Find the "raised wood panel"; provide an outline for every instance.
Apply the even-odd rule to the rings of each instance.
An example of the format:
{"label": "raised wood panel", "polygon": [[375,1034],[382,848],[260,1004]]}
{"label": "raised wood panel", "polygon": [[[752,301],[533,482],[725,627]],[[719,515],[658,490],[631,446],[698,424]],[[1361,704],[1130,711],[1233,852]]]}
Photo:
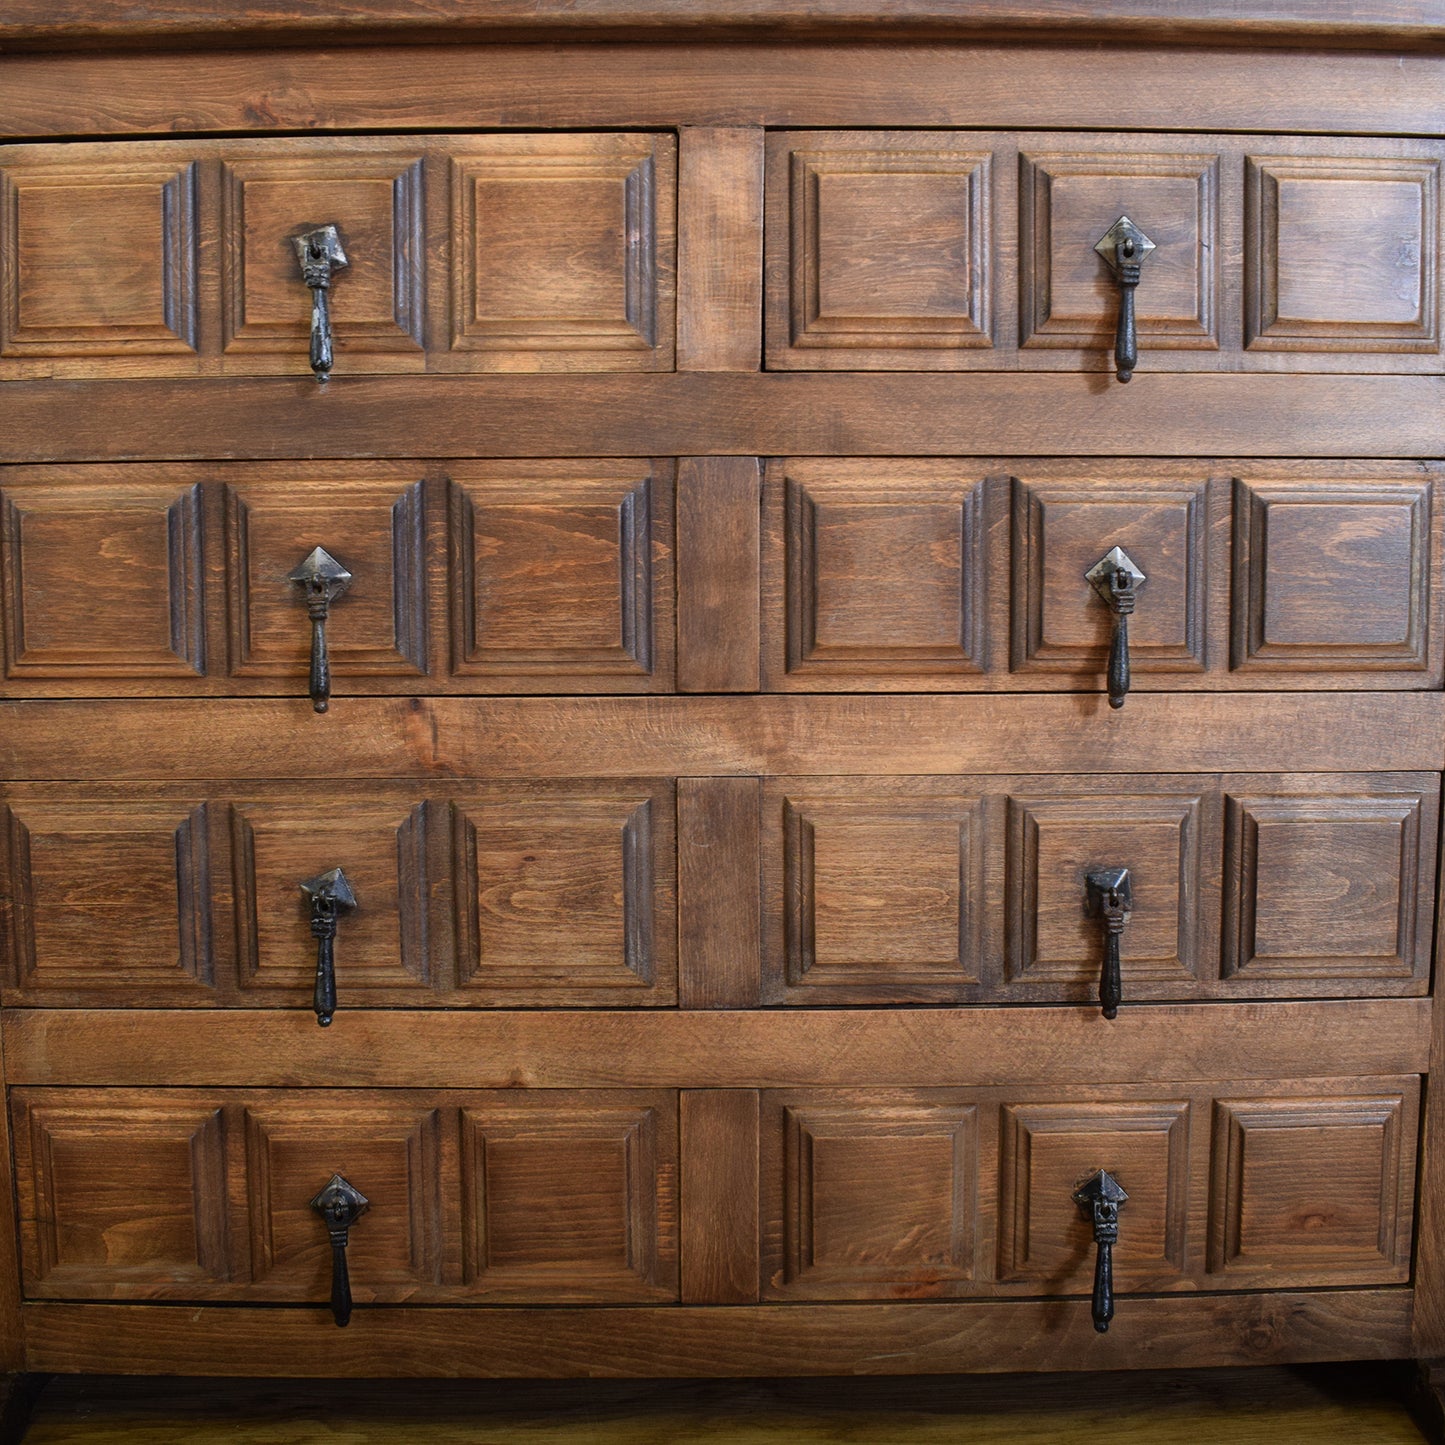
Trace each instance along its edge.
{"label": "raised wood panel", "polygon": [[1332,154],[1328,140],[1312,146],[1325,154],[1250,154],[1246,162],[1246,345],[1251,352],[1341,352],[1438,355],[1440,348],[1440,281],[1439,148],[1407,143],[1360,142]]}
{"label": "raised wood panel", "polygon": [[1155,1100],[1072,1101],[1005,1104],[1001,1118],[998,1272],[1001,1281],[1026,1282],[1053,1292],[1087,1292],[1091,1287],[1095,1250],[1090,1221],[1073,1198],[1074,1190],[1099,1168],[1108,1169],[1129,1194],[1121,1213],[1119,1241],[1114,1253],[1115,1283],[1123,1290],[1166,1288],[1180,1281],[1189,1265],[1191,1101],[1167,1098]]}
{"label": "raised wood panel", "polygon": [[95,152],[71,160],[60,147],[31,152],[27,158],[6,158],[0,186],[0,356],[17,358],[160,355],[170,357],[169,371],[190,370],[197,342],[197,163],[176,146],[145,146]]}
{"label": "raised wood panel", "polygon": [[609,690],[652,691],[671,682],[673,623],[672,574],[673,481],[670,467],[646,462],[465,463],[454,470],[451,492],[452,560],[452,671],[462,677],[504,679],[509,689],[526,685],[526,679],[578,678]]}
{"label": "raised wood panel", "polygon": [[676,1095],[664,1092],[591,1091],[585,1092],[502,1093],[463,1105],[461,1123],[462,1215],[462,1287],[468,1294],[499,1302],[646,1302],[678,1297],[678,1121]]}
{"label": "raised wood panel", "polygon": [[1324,673],[1357,671],[1439,672],[1439,547],[1431,481],[1367,482],[1342,478],[1236,481],[1232,661],[1234,669]]}
{"label": "raised wood panel", "polygon": [[31,1298],[160,1299],[214,1292],[233,1278],[223,1118],[216,1104],[185,1096],[170,1101],[152,1096],[66,1097],[66,1091],[15,1092],[12,1096],[25,1294]]}
{"label": "raised wood panel", "polygon": [[[1015,478],[1013,502],[1012,665],[1016,671],[1069,672],[1100,685],[1115,619],[1084,575],[1117,544],[1145,576],[1129,626],[1131,664],[1135,674],[1201,672],[1206,664],[1206,608],[1209,589],[1208,482],[1177,477],[1140,478],[1091,474],[1067,480]],[[1165,686],[1178,687],[1179,679],[1171,676]]]}
{"label": "raised wood panel", "polygon": [[0,913],[5,946],[8,1001],[51,1002],[94,1000],[194,1003],[214,1002],[212,807],[193,800],[79,798],[13,801],[5,811],[8,877]]}
{"label": "raised wood panel", "polygon": [[300,273],[292,238],[324,224],[336,224],[348,265],[334,275],[330,302],[337,353],[344,358],[350,353],[416,353],[419,362],[424,336],[426,248],[422,215],[422,158],[416,153],[334,150],[330,153],[294,153],[294,143],[280,153],[271,146],[251,156],[229,154],[222,164],[222,241],[223,349],[229,353],[307,353],[310,324],[310,297]]}
{"label": "raised wood panel", "polygon": [[949,999],[993,978],[984,958],[985,897],[984,888],[985,819],[982,795],[966,786],[931,786],[916,779],[869,786],[836,779],[823,787],[798,779],[773,779],[764,785],[764,998],[771,1002],[807,1004]]}
{"label": "raised wood panel", "polygon": [[1414,1078],[1379,1082],[1395,1086],[1345,1095],[1278,1097],[1225,1097],[1216,1102],[1210,1196],[1209,1270],[1224,1287],[1347,1284],[1404,1281],[1409,1271],[1419,1083]]}
{"label": "raised wood panel", "polygon": [[995,343],[994,294],[1002,217],[995,221],[994,170],[1005,168],[1012,152],[994,153],[993,137],[934,132],[845,132],[819,135],[781,132],[768,138],[768,365],[775,368],[859,367],[894,368],[979,366]]}
{"label": "raised wood panel", "polygon": [[351,583],[332,603],[326,626],[327,646],[334,676],[417,676],[427,673],[428,607],[426,572],[427,535],[423,484],[349,476],[331,467],[317,477],[298,464],[292,476],[252,477],[224,482],[226,591],[231,673],[245,677],[305,677],[309,668],[311,633],[304,589],[290,580],[290,574],[320,545],[353,575]]}
{"label": "raised wood panel", "polygon": [[1093,248],[1120,216],[1127,215],[1156,246],[1144,263],[1135,298],[1141,370],[1148,370],[1155,352],[1220,349],[1226,253],[1221,241],[1220,156],[1208,150],[1148,149],[1158,140],[1080,136],[1066,150],[1040,151],[1027,142],[1021,161],[1021,259],[1019,280],[1023,347],[1093,349],[1095,367],[1109,366],[1120,291],[1113,272]]}
{"label": "raised wood panel", "polygon": [[1225,802],[1225,893],[1223,969],[1225,976],[1277,980],[1419,980],[1428,976],[1439,790],[1437,778],[1356,776],[1347,780],[1298,780],[1276,791],[1253,790],[1250,779],[1232,779]]}
{"label": "raised wood panel", "polygon": [[1125,998],[1138,981],[1185,989],[1214,972],[1207,951],[1213,932],[1205,863],[1216,805],[1210,792],[1156,794],[1136,792],[1139,780],[1125,777],[1101,785],[1101,791],[1081,794],[1062,792],[1012,795],[1008,801],[1006,971],[1010,982],[1053,985],[1069,997],[1088,998],[1097,994],[1103,944],[1102,923],[1088,914],[1087,874],[1094,869],[1128,867],[1134,896],[1130,917],[1119,942]]}
{"label": "raised wood panel", "polygon": [[970,1293],[978,1270],[976,1251],[980,1187],[979,1107],[955,1091],[874,1090],[863,1094],[765,1094],[763,1299],[931,1298]]}
{"label": "raised wood panel", "polygon": [[441,1112],[412,1098],[391,1101],[322,1094],[248,1103],[243,1110],[252,1275],[247,1298],[318,1303],[329,1298],[332,1264],[328,1232],[310,1201],[339,1173],[366,1197],[370,1207],[351,1229],[347,1254],[353,1298],[359,1303],[402,1301],[443,1284],[445,1250],[442,1165]]}
{"label": "raised wood panel", "polygon": [[986,669],[989,580],[986,552],[985,482],[962,465],[912,460],[869,462],[806,459],[770,468],[765,503],[769,518],[768,682],[771,687],[837,685],[839,680],[894,687],[963,685]]}
{"label": "raised wood panel", "polygon": [[451,141],[451,345],[471,370],[668,370],[674,362],[676,170],[676,139],[661,134],[498,135]]}
{"label": "raised wood panel", "polygon": [[85,479],[69,477],[52,482],[7,484],[0,500],[0,597],[3,601],[6,677],[16,679],[191,678],[205,671],[201,488],[138,478],[124,489],[86,484]]}
{"label": "raised wood panel", "polygon": [[672,785],[653,783],[628,787],[544,785],[463,790],[454,807],[458,941],[458,985],[467,1003],[497,1005],[591,1003],[616,1007],[676,1003],[677,993],[676,932],[676,804]]}
{"label": "raised wood panel", "polygon": [[311,932],[309,904],[300,884],[332,867],[341,867],[357,900],[356,910],[341,914],[334,948],[340,1019],[351,1003],[367,1005],[435,1002],[433,990],[451,984],[451,944],[445,908],[438,906],[450,880],[435,856],[447,844],[445,811],[425,803],[369,801],[364,795],[340,800],[329,792],[296,789],[284,798],[240,799],[231,806],[233,879],[240,987],[258,1002],[309,1003],[315,975],[317,944]]}

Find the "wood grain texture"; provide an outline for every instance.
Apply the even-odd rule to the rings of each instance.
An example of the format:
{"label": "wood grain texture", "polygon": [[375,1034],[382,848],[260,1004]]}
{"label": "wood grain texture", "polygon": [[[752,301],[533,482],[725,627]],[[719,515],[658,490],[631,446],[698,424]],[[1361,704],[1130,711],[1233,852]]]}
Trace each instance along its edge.
{"label": "wood grain texture", "polygon": [[1001,1369],[1102,1369],[1282,1363],[1333,1358],[1397,1359],[1409,1352],[1410,1291],[1395,1289],[1131,1299],[1106,1336],[1095,1334],[1086,1300],[893,1303],[862,1309],[850,1305],[556,1309],[532,1312],[504,1309],[358,1310],[346,1332],[337,1332],[326,1310],[202,1308],[183,1311],[57,1303],[25,1306],[28,1369],[186,1374],[279,1373],[334,1377],[559,1376],[667,1376],[688,1377],[988,1372]]}
{"label": "wood grain texture", "polygon": [[758,1172],[759,1100],[755,1090],[686,1090],[681,1093],[681,1185],[684,1204],[681,1229],[681,1299],[684,1304],[746,1305],[758,1302],[759,1189]]}
{"label": "wood grain texture", "polygon": [[901,1085],[921,1087],[1005,1082],[1048,1083],[1212,1080],[1226,1070],[1236,1077],[1285,1079],[1317,1075],[1323,1059],[1339,1075],[1422,1073],[1427,1062],[1431,1004],[1426,999],[1288,1003],[1162,1004],[1103,1021],[1096,1008],[736,1011],[413,1013],[354,1010],[323,1031],[308,1012],[13,1010],[3,1019],[3,1039],[12,1083],[332,1086],[344,1050],[348,1083],[357,1086],[572,1088],[620,1086],[718,1089],[803,1086]]}
{"label": "wood grain texture", "polygon": [[[1313,768],[1335,770],[1438,770],[1445,761],[1445,700],[1438,694],[1139,695],[1114,712],[1101,695],[902,697],[567,698],[333,698],[330,713],[318,719],[307,700],[235,700],[222,711],[201,700],[0,702],[0,776],[12,780],[202,778],[386,778],[711,776],[1173,771],[1184,757],[1199,771],[1293,770],[1307,757]],[[88,742],[83,751],[65,743],[82,726]]]}

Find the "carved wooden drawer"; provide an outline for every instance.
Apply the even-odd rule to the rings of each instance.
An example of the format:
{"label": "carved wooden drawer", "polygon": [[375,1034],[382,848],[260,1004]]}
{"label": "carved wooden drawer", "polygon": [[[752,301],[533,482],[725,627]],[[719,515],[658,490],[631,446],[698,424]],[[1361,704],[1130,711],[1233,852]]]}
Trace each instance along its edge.
{"label": "carved wooden drawer", "polygon": [[1118,1086],[1107,1089],[943,1089],[769,1090],[762,1093],[762,1297],[774,1300],[862,1300],[1089,1293],[1095,1254],[1089,1219],[1073,1196],[1081,1181],[1102,1167],[1127,1191],[1112,1255],[1116,1285],[1123,1292],[1403,1283],[1409,1280],[1419,1080],[1414,1076],[1194,1086]]}
{"label": "carved wooden drawer", "polygon": [[1445,147],[1435,141],[1255,136],[877,130],[777,132],[767,138],[767,362],[775,370],[1111,369],[1119,287],[1096,246],[1125,215],[1148,241],[1136,288],[1139,370],[1335,370],[1401,372],[1442,370],[1439,172]]}
{"label": "carved wooden drawer", "polygon": [[306,374],[311,304],[293,239],[327,223],[337,226],[347,265],[337,269],[330,296],[336,351],[346,372],[669,370],[674,358],[676,140],[660,133],[557,133],[440,136],[288,138],[7,146],[0,149],[0,292],[0,376],[62,375]]}
{"label": "carved wooden drawer", "polygon": [[29,1088],[11,1090],[25,1293],[31,1299],[176,1300],[325,1303],[333,1268],[326,1227],[311,1202],[336,1174],[360,1191],[370,1206],[349,1232],[348,1271],[355,1302],[645,1303],[677,1298],[678,1108],[674,1090],[280,1091]]}
{"label": "carved wooden drawer", "polygon": [[4,609],[5,690],[12,694],[305,693],[312,646],[307,593],[293,575],[318,546],[351,576],[325,618],[325,643],[338,692],[645,692],[671,690],[673,674],[673,464],[669,459],[143,465],[0,468],[0,609]]}
{"label": "carved wooden drawer", "polygon": [[1143,690],[1440,687],[1444,652],[1437,465],[1378,462],[1201,461],[1170,459],[799,459],[770,461],[764,479],[763,612],[765,686],[786,691],[1092,690],[1102,687],[1115,619],[1111,607],[1087,575],[1119,547],[1143,578],[1127,628],[1133,686]]}
{"label": "carved wooden drawer", "polygon": [[770,778],[762,785],[763,1001],[805,1006],[934,1002],[1084,1002],[1099,998],[1106,932],[1091,876],[1126,868],[1133,896],[1119,941],[1123,1000],[1417,994],[1427,990],[1431,947],[1439,776],[1422,774],[919,778]]}
{"label": "carved wooden drawer", "polygon": [[670,780],[546,781],[413,787],[374,783],[84,789],[68,786],[6,789],[2,907],[7,1005],[303,1007],[312,1000],[318,953],[304,882],[340,867],[356,905],[337,920],[332,962],[341,1013],[350,1007],[667,1006],[677,1001],[675,789]]}

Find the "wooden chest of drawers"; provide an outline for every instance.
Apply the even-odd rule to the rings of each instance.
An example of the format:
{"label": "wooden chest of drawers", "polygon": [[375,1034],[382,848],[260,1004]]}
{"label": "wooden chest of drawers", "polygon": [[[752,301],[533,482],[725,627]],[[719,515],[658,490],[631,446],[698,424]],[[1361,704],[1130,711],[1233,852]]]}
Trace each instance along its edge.
{"label": "wooden chest of drawers", "polygon": [[377,0],[336,16],[253,11],[244,24],[161,4],[97,27],[73,7],[1,21],[0,336],[0,1005],[12,1188],[0,1191],[0,1366],[18,1370],[364,1375],[949,1372],[1445,1356],[1445,1114],[1432,1078],[1445,1028],[1432,993],[1445,718],[1445,347],[1441,327],[1445,19],[1406,2],[1364,24],[1346,7],[1269,6],[1231,26],[1216,6],[1101,3],[1043,36],[1049,6],[748,7],[400,7]]}

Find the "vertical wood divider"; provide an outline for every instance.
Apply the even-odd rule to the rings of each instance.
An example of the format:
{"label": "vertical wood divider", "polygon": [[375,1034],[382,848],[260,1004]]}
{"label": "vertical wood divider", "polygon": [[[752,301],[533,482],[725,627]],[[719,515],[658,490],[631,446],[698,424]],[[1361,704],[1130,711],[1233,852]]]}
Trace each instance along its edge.
{"label": "vertical wood divider", "polygon": [[683,1304],[753,1304],[760,1298],[759,1186],[759,1093],[751,1090],[684,1090],[681,1095],[681,1295]]}

